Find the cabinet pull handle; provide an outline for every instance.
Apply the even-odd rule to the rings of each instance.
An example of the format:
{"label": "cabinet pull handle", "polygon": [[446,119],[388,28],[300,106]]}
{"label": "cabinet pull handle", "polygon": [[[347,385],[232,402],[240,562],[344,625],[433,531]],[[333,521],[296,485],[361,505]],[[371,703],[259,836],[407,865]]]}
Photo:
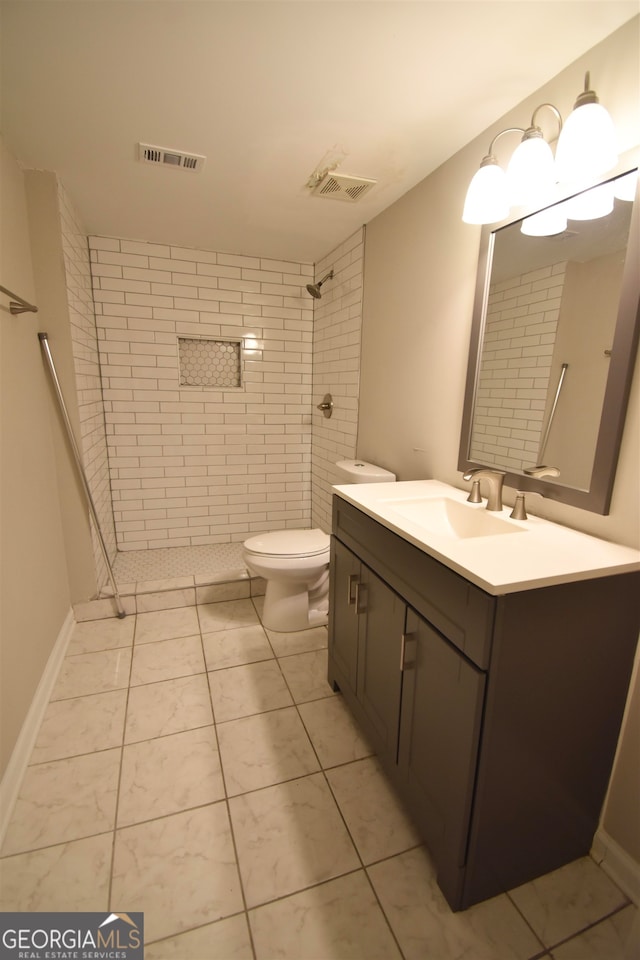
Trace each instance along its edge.
{"label": "cabinet pull handle", "polygon": [[355,586],[355,606],[354,611],[356,616],[360,615],[364,613],[366,608],[365,609],[364,603],[361,607],[361,591],[366,595],[366,588],[364,584],[358,581]]}
{"label": "cabinet pull handle", "polygon": [[352,605],[356,603],[356,598],[353,591],[354,585],[357,585],[358,575],[356,574],[352,574],[348,576],[348,604]]}
{"label": "cabinet pull handle", "polygon": [[406,658],[407,652],[407,644],[411,642],[414,638],[411,633],[407,634],[402,633],[401,638],[400,665],[400,672],[404,672],[405,668],[413,662],[411,659],[408,664]]}

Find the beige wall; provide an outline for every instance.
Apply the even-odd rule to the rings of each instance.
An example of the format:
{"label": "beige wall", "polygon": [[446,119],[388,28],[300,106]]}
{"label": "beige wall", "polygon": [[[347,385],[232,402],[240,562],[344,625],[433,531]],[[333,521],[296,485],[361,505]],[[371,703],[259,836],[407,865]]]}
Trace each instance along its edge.
{"label": "beige wall", "polygon": [[[621,152],[638,145],[640,108],[637,76],[638,54],[638,17],[566,69],[512,113],[501,119],[367,226],[358,455],[395,471],[401,479],[432,477],[464,487],[457,465],[459,438],[480,233],[480,228],[462,224],[461,213],[467,186],[494,134],[508,125],[522,126],[539,103],[550,100],[566,117],[583,86],[584,72],[590,70],[593,85],[615,120]],[[609,540],[639,546],[639,378],[636,370],[610,514],[604,517],[545,500],[539,511],[549,518]],[[640,856],[637,827],[630,812],[639,808],[637,754],[628,748],[638,710],[629,717],[613,779],[604,824],[608,832],[639,862]]]}
{"label": "beige wall", "polygon": [[[58,180],[58,202],[61,238],[65,272],[67,299],[75,375],[75,394],[79,424],[78,442],[81,447],[84,467],[94,503],[108,557],[112,563],[116,555],[116,542],[107,454],[106,431],[94,303],[93,299],[88,241],[85,230],[71,198]],[[109,577],[99,539],[92,522],[93,548],[98,587],[106,586]]]}
{"label": "beige wall", "polygon": [[[73,356],[72,331],[70,320],[58,194],[58,183],[55,174],[42,171],[26,171],[25,179],[37,304],[39,308],[39,329],[48,334],[49,344],[73,429],[78,442],[81,435],[76,395],[76,379]],[[59,496],[71,597],[73,603],[90,599],[96,594],[96,581],[88,511],[83,490],[67,438],[62,419],[59,415],[53,390],[49,387],[47,415],[53,435]]]}
{"label": "beige wall", "polygon": [[[70,607],[70,600],[51,424],[51,403],[37,335],[44,317],[31,313],[11,317],[6,296],[0,296],[0,658],[1,693],[0,700],[0,773],[4,770],[48,658]],[[0,282],[30,302],[37,302],[30,246],[24,177],[16,162],[0,142]]]}

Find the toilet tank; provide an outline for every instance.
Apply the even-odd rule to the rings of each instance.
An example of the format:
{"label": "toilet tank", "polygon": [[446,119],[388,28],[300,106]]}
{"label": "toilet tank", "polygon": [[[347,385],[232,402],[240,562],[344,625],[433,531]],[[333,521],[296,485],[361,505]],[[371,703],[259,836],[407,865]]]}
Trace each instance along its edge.
{"label": "toilet tank", "polygon": [[379,466],[360,460],[357,459],[353,460],[343,460],[336,463],[336,467],[338,472],[337,484],[360,483],[394,482],[397,479],[395,474]]}

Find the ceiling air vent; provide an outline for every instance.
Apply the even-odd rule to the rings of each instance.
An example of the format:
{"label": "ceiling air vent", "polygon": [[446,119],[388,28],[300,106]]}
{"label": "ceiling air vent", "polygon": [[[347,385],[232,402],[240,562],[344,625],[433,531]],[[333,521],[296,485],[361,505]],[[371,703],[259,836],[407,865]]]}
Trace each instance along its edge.
{"label": "ceiling air vent", "polygon": [[156,165],[161,165],[197,171],[201,170],[204,165],[206,157],[181,151],[140,143],[138,145],[138,158],[140,161]]}
{"label": "ceiling air vent", "polygon": [[312,191],[313,195],[322,197],[351,202],[358,201],[376,185],[376,180],[355,177],[347,175],[334,173],[327,173]]}

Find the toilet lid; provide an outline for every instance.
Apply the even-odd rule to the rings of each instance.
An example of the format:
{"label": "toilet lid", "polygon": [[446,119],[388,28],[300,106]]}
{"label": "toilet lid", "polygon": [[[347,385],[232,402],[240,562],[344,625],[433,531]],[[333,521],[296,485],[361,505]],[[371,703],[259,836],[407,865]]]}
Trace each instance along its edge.
{"label": "toilet lid", "polygon": [[287,557],[306,556],[313,556],[321,554],[328,550],[330,545],[330,537],[318,528],[309,530],[287,530],[271,532],[260,534],[245,541],[244,546],[246,550],[256,554]]}

